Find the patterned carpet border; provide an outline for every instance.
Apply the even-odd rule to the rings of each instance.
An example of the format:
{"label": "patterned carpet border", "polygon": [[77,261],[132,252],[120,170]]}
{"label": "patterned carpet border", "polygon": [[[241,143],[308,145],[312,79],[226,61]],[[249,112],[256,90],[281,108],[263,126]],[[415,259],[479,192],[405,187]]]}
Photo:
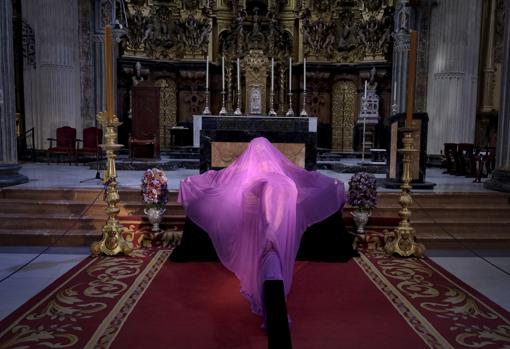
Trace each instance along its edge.
{"label": "patterned carpet border", "polygon": [[371,280],[387,298],[395,308],[430,348],[497,348],[510,349],[510,314],[442,269],[426,258],[422,259],[388,257],[381,251],[374,251],[366,250],[355,260]]}
{"label": "patterned carpet border", "polygon": [[41,347],[70,348],[108,348],[120,328],[171,253],[171,249],[148,249],[135,251],[134,255],[127,257],[122,256],[110,257],[106,256],[86,259],[0,323],[0,349]]}

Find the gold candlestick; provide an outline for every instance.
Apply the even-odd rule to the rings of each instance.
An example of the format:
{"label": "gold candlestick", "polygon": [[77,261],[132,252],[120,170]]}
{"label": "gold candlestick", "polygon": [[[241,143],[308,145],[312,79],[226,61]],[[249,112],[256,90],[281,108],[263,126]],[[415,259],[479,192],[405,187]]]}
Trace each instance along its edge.
{"label": "gold candlestick", "polygon": [[112,31],[110,26],[105,27],[105,58],[106,62],[105,73],[107,110],[98,114],[97,118],[98,122],[106,128],[105,137],[106,143],[99,146],[106,152],[107,163],[103,181],[105,188],[105,200],[107,204],[105,212],[108,217],[106,223],[102,229],[102,239],[93,243],[90,248],[93,255],[98,255],[102,253],[109,255],[115,255],[119,253],[130,254],[133,248],[128,242],[123,239],[122,234],[123,227],[116,218],[120,210],[117,205],[120,200],[119,194],[117,190],[117,178],[115,165],[116,153],[122,146],[116,143],[117,137],[117,128],[121,124],[114,113],[113,108],[112,39]]}
{"label": "gold candlestick", "polygon": [[408,90],[406,107],[407,111],[405,127],[401,129],[403,136],[403,149],[398,150],[403,153],[403,168],[401,192],[399,200],[401,207],[399,214],[401,220],[397,228],[390,232],[385,229],[385,244],[384,249],[387,254],[397,254],[401,256],[406,257],[413,255],[417,257],[423,257],[425,252],[425,245],[415,242],[415,230],[411,225],[409,219],[411,215],[409,208],[413,201],[410,191],[411,187],[410,183],[411,179],[410,165],[412,154],[416,151],[413,147],[413,139],[412,118],[414,107],[414,87],[415,81],[417,46],[416,32],[414,30],[411,34],[411,42],[409,54],[409,65],[407,85]]}
{"label": "gold candlestick", "polygon": [[425,245],[415,242],[415,231],[409,221],[411,214],[409,207],[412,205],[413,201],[410,191],[411,187],[410,183],[411,179],[410,170],[410,165],[412,154],[416,151],[413,147],[413,136],[412,138],[413,129],[409,128],[402,128],[403,135],[403,149],[398,150],[403,153],[403,168],[401,192],[399,200],[401,207],[399,214],[401,220],[397,228],[390,232],[385,229],[385,244],[384,249],[387,254],[397,254],[404,257],[413,255],[417,257],[423,257],[425,252]]}

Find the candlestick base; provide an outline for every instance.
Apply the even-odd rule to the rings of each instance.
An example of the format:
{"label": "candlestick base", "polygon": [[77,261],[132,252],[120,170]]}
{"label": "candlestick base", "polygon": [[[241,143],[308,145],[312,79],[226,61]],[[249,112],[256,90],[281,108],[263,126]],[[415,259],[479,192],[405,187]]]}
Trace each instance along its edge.
{"label": "candlestick base", "polygon": [[238,116],[242,115],[242,113],[239,107],[238,106],[234,112],[234,115]]}
{"label": "candlestick base", "polygon": [[225,106],[223,106],[218,114],[223,116],[227,114],[227,110],[226,110]]}
{"label": "candlestick base", "polygon": [[276,112],[272,107],[268,114],[270,116],[277,116],[277,113]]}

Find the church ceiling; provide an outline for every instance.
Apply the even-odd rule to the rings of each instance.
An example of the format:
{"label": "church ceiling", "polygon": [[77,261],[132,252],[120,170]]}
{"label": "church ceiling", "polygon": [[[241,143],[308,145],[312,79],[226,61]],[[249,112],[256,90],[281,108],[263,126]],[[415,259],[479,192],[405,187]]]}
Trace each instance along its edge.
{"label": "church ceiling", "polygon": [[252,49],[262,50],[266,56],[282,60],[290,56],[305,56],[312,61],[342,63],[351,63],[367,61],[386,61],[391,48],[393,23],[394,0],[125,0],[127,23],[126,33],[122,40],[123,55],[166,60],[176,60],[203,57],[208,53],[230,57],[243,57]]}

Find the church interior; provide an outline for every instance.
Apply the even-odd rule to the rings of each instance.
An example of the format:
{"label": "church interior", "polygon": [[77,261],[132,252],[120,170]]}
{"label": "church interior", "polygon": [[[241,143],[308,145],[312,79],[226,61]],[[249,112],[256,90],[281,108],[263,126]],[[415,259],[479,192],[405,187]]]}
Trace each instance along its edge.
{"label": "church interior", "polygon": [[[510,0],[0,0],[0,300],[0,349],[52,347],[71,348],[310,348],[509,348],[510,338],[510,24]],[[281,277],[285,258],[272,240],[261,250],[259,286],[264,296],[262,316],[251,307],[239,273],[230,268],[206,224],[197,225],[182,189],[196,178],[216,178],[205,182],[221,184],[220,174],[235,168],[262,136],[289,161],[289,166],[313,178],[299,193],[309,193],[321,180],[336,185],[343,194],[338,212],[324,214],[299,231],[290,271],[292,286]],[[255,215],[268,232],[281,220],[281,211]],[[204,209],[212,218],[234,212],[220,212],[228,200],[217,199]],[[301,222],[307,211],[298,211],[305,197],[297,196],[295,222]],[[282,186],[261,192],[277,203]],[[267,267],[269,251],[276,252],[277,272]],[[327,194],[320,194],[312,207],[328,207]],[[369,208],[358,203],[373,195]],[[261,203],[249,192],[247,203]],[[152,190],[160,201],[148,202]],[[267,164],[261,160],[257,167],[265,171]],[[360,177],[359,193],[353,189]],[[201,183],[191,193],[204,189]]]}

